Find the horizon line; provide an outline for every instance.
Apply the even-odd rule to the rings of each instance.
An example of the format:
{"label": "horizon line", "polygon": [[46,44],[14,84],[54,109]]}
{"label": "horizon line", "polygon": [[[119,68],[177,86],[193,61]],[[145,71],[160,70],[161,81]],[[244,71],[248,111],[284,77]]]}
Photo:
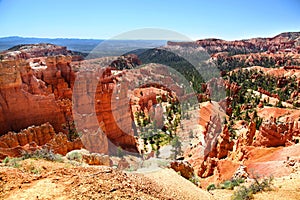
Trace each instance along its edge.
{"label": "horizon line", "polygon": [[[111,40],[120,41],[131,41],[129,40],[134,41],[175,41],[177,40],[167,39],[136,39],[128,38],[130,39],[123,38],[125,39],[103,38],[91,38],[73,37],[52,37],[34,36],[23,36],[14,35],[10,36],[0,36],[0,39],[7,38],[11,38],[15,37],[16,38],[35,39],[49,39],[53,40],[58,39],[70,39],[89,40],[100,40],[107,41]],[[251,36],[247,38],[241,39],[225,39],[221,37],[213,36],[209,37],[197,38],[199,39],[191,38],[193,39],[188,41],[193,41],[211,39],[217,39],[231,41],[246,40],[256,38],[272,38],[284,33],[299,33],[300,31],[284,31],[282,32],[281,32],[271,36]],[[187,41],[181,41],[184,42],[189,42]]]}

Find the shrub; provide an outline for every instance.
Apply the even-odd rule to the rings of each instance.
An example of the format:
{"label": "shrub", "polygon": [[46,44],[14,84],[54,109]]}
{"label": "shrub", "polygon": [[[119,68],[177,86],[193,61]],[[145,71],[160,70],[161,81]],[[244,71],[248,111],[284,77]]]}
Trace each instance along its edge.
{"label": "shrub", "polygon": [[77,132],[76,125],[75,127],[75,122],[73,121],[69,121],[65,124],[62,124],[62,128],[66,131],[67,131],[67,134],[68,140],[73,141],[77,140],[76,139],[81,137],[82,135],[82,133],[81,132]]}
{"label": "shrub", "polygon": [[221,190],[222,189],[233,190],[235,186],[236,186],[238,185],[234,185],[232,181],[226,180],[228,181],[226,181],[221,184],[220,185]]}
{"label": "shrub", "polygon": [[39,174],[40,173],[40,169],[36,168],[36,167],[33,163],[32,161],[30,164],[30,168],[29,169],[31,173],[35,174]]}
{"label": "shrub", "polygon": [[10,160],[9,157],[7,157],[1,162],[6,165],[9,161]]}
{"label": "shrub", "polygon": [[78,152],[72,152],[69,154],[67,154],[67,159],[70,160],[74,160],[79,162],[82,161],[82,155]]}
{"label": "shrub", "polygon": [[215,184],[210,184],[207,188],[208,191],[216,189],[216,188]]}
{"label": "shrub", "polygon": [[189,179],[189,181],[198,186],[200,182],[199,178],[197,178],[199,177],[195,175],[193,176]]}
{"label": "shrub", "polygon": [[7,166],[11,166],[12,167],[17,168],[21,167],[21,164],[18,162],[24,159],[20,158],[11,158],[7,157],[1,162],[3,163]]}
{"label": "shrub", "polygon": [[125,152],[123,151],[122,147],[119,146],[117,149],[116,156],[122,158],[125,156]]}
{"label": "shrub", "polygon": [[235,191],[232,197],[230,198],[233,200],[246,200],[253,199],[253,193],[250,189],[245,187],[246,186],[241,186],[243,187],[239,188],[239,190]]}
{"label": "shrub", "polygon": [[225,189],[232,190],[234,189],[234,187],[238,186],[245,181],[243,180],[245,179],[240,178],[238,179],[234,179],[225,181],[219,185],[220,190],[221,189]]}
{"label": "shrub", "polygon": [[10,161],[12,165],[12,167],[17,168],[21,167],[21,164],[18,162],[22,160],[18,158],[14,158],[10,160]]}
{"label": "shrub", "polygon": [[272,185],[273,177],[263,179],[260,183],[257,178],[255,178],[255,182],[250,185],[249,187],[242,186],[239,190],[235,191],[232,197],[230,198],[233,200],[246,200],[253,199],[253,194],[255,194],[262,191],[268,191],[272,190]]}
{"label": "shrub", "polygon": [[62,156],[58,154],[53,153],[52,150],[51,150],[44,148],[35,151],[31,153],[25,152],[22,157],[24,161],[24,159],[32,158],[39,159],[44,159],[50,161],[63,162]]}

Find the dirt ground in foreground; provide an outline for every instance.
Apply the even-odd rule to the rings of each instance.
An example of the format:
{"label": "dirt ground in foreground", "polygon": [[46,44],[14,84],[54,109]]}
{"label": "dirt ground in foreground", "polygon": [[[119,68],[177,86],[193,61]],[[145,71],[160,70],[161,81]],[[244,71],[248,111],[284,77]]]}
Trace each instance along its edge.
{"label": "dirt ground in foreground", "polygon": [[[221,190],[219,189],[208,192],[199,188],[170,169],[163,169],[151,172],[141,173],[124,172],[105,166],[78,166],[68,163],[52,162],[43,160],[28,159],[20,161],[18,165],[13,167],[0,164],[0,199],[46,199],[136,199],[146,200],[151,199],[190,199],[194,200],[219,199],[217,200],[230,199],[234,191],[232,190]],[[300,174],[298,171],[288,176],[274,179],[274,184],[273,191],[259,193],[254,195],[254,199],[299,199],[300,195]]]}
{"label": "dirt ground in foreground", "polygon": [[208,199],[209,193],[197,187],[193,184],[180,176],[174,171],[170,169],[163,169],[152,173],[149,172],[145,175],[138,173],[123,172],[106,166],[77,166],[67,163],[61,163],[42,160],[27,159],[19,163],[19,166],[11,167],[1,164],[0,169],[0,199],[76,199],[168,199]]}

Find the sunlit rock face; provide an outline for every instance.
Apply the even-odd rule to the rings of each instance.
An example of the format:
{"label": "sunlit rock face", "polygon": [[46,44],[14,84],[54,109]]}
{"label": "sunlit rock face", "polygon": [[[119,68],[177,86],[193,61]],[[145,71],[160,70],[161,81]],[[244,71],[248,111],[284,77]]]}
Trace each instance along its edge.
{"label": "sunlit rock face", "polygon": [[55,96],[44,81],[36,77],[34,70],[30,67],[29,63],[23,60],[16,60],[12,61],[4,61],[0,62],[0,72],[1,76],[0,81],[0,123],[1,128],[0,133],[3,134],[11,130],[18,131],[31,125],[39,125],[46,122],[50,122],[54,126],[55,130],[60,131],[61,129],[61,124],[65,123],[65,119],[59,105],[56,101]]}
{"label": "sunlit rock face", "polygon": [[[61,131],[67,134],[68,130],[64,129],[64,124],[72,124],[75,115],[76,131],[82,134],[82,140],[84,144],[89,151],[103,153],[108,153],[109,145],[118,147],[117,146],[136,152],[135,141],[133,134],[131,112],[127,97],[126,89],[122,88],[121,92],[118,95],[118,102],[114,101],[113,92],[118,82],[115,76],[113,76],[109,68],[105,74],[94,71],[90,73],[81,72],[73,70],[72,63],[74,59],[74,55],[64,47],[45,44],[38,45],[30,45],[18,47],[18,51],[7,51],[4,58],[0,63],[0,134],[5,134],[9,131],[13,131],[17,132],[32,125],[39,125],[43,123],[49,122],[57,133]],[[75,80],[77,81],[77,87],[74,88]]]}

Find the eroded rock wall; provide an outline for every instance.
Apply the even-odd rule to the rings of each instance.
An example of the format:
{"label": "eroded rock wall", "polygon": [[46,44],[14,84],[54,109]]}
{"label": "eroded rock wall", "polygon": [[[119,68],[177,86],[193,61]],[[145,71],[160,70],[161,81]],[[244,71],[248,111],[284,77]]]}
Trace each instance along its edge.
{"label": "eroded rock wall", "polygon": [[31,125],[39,125],[46,122],[51,122],[57,132],[61,130],[61,124],[65,123],[65,119],[63,114],[60,109],[59,105],[57,103],[54,95],[48,91],[45,82],[44,82],[36,77],[28,62],[24,60],[16,60],[12,61],[4,61],[0,62],[0,119],[0,134],[4,134],[9,131],[18,131]]}
{"label": "eroded rock wall", "polygon": [[75,149],[79,149],[83,147],[81,140],[79,139],[72,141],[68,141],[66,134],[60,133],[57,134],[53,128],[50,123],[46,123],[39,126],[31,126],[25,129],[18,133],[14,132],[10,132],[0,137],[0,159],[4,159],[7,156],[13,157],[22,155],[22,153],[26,152],[30,152],[38,149],[43,147],[47,148],[55,153],[58,153],[64,155],[68,152]]}

